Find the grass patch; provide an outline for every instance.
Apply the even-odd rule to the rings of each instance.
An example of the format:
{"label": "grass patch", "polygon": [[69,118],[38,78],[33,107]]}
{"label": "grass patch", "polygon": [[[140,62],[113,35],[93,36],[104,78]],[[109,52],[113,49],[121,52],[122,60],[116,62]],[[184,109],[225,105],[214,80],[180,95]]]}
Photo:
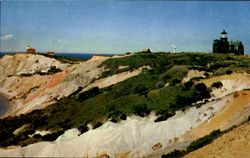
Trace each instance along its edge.
{"label": "grass patch", "polygon": [[87,61],[89,59],[78,58],[63,56],[59,56],[53,55],[53,56],[45,54],[39,54],[42,55],[46,57],[53,58],[57,60],[62,62],[63,63],[75,64],[83,61]]}

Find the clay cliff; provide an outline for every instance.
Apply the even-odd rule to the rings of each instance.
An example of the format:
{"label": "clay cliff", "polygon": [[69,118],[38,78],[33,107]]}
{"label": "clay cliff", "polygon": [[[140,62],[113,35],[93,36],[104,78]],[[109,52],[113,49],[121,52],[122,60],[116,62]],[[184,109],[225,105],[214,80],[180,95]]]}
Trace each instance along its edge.
{"label": "clay cliff", "polygon": [[[205,77],[205,71],[192,68],[184,68],[180,66],[174,66],[165,72],[169,76],[170,72],[177,76],[183,71],[181,79],[173,86],[174,80],[168,80],[159,88],[155,88],[146,94],[142,93],[148,90],[144,89],[135,88],[140,95],[132,93],[130,97],[141,98],[149,102],[156,98],[155,104],[160,104],[159,94],[171,96],[167,91],[160,91],[172,88],[180,88],[181,84],[190,83],[208,88],[210,93],[208,97],[192,103],[192,106],[176,109],[174,113],[166,119],[159,121],[154,121],[158,119],[157,110],[151,110],[148,115],[140,113],[127,114],[126,118],[114,121],[113,112],[101,118],[103,124],[98,127],[88,120],[85,124],[87,129],[83,132],[77,127],[63,128],[64,132],[59,137],[52,141],[39,141],[22,146],[14,145],[0,148],[0,155],[4,157],[12,156],[39,157],[37,156],[47,157],[51,156],[64,157],[159,157],[163,154],[169,153],[176,149],[182,150],[188,147],[190,143],[211,133],[216,130],[227,130],[234,126],[239,126],[218,138],[211,144],[204,147],[185,156],[188,157],[202,157],[211,156],[226,157],[231,153],[236,154],[233,150],[232,146],[237,146],[237,144],[244,144],[237,148],[237,152],[242,152],[241,157],[247,157],[249,154],[249,138],[247,134],[249,130],[250,100],[250,74],[245,71],[242,72],[238,71],[217,75],[213,75],[214,72],[208,72],[209,77]],[[104,92],[99,92],[97,96],[92,96],[94,99],[72,104],[73,107],[79,104],[78,112],[83,108],[90,108],[86,111],[91,112],[91,108],[95,105],[95,101],[105,102],[110,96],[107,94],[114,88],[121,86],[121,84],[134,77],[137,82],[144,82],[139,77],[147,72],[151,73],[154,69],[153,65],[141,65],[129,70],[130,67],[121,63],[125,60],[128,64],[127,56],[116,56],[112,57],[94,56],[91,60],[74,63],[65,63],[58,60],[40,55],[22,54],[18,54],[13,56],[7,55],[0,59],[0,92],[7,95],[11,106],[9,110],[2,118],[17,116],[21,114],[27,115],[35,109],[44,109],[66,98],[75,99],[68,97],[81,88],[79,94],[86,92],[94,87],[99,87]],[[43,127],[33,128],[32,123],[28,122],[16,129],[13,129],[13,136],[18,134],[32,127],[34,130],[33,134],[27,135],[25,139],[33,139],[35,134],[42,136],[54,132],[53,129],[47,129]],[[114,60],[114,64],[118,64],[116,73],[113,73],[108,67],[103,65],[106,60],[119,58],[119,60]],[[105,110],[102,106],[100,111],[96,110],[95,116]],[[222,83],[218,88],[213,87],[214,83],[218,83]],[[222,152],[214,150],[214,146],[220,148]],[[135,87],[131,86],[121,90],[132,89]],[[50,74],[52,66],[56,72]],[[131,98],[125,99],[128,105]],[[103,76],[104,72],[109,72],[109,75]],[[77,115],[77,119],[86,117]],[[113,100],[118,96],[112,94]],[[195,78],[201,78],[198,80],[191,80]],[[199,95],[201,92],[192,93]],[[119,100],[113,103],[119,104]],[[170,90],[174,94],[174,89]],[[139,112],[143,111],[142,107]],[[157,86],[161,82],[157,82]]]}

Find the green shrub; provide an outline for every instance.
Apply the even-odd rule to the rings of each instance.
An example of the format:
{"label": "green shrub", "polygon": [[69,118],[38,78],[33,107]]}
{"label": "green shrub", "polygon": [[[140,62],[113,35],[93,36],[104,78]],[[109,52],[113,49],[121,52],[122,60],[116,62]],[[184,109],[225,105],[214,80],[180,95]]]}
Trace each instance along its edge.
{"label": "green shrub", "polygon": [[43,137],[39,134],[35,134],[34,136],[33,134],[33,138],[39,138]]}
{"label": "green shrub", "polygon": [[121,120],[126,120],[127,119],[127,115],[126,114],[122,114],[120,117]]}
{"label": "green shrub", "polygon": [[132,88],[134,92],[133,91],[134,94],[145,95],[148,93],[148,89],[145,84],[136,84],[136,86],[135,84],[133,88]]}
{"label": "green shrub", "polygon": [[97,122],[94,126],[93,129],[95,129],[102,126],[102,123],[101,122]]}
{"label": "green shrub", "polygon": [[182,90],[189,90],[194,84],[194,82],[192,81],[188,81],[184,83],[184,89]]}
{"label": "green shrub", "polygon": [[232,70],[231,69],[227,69],[226,72],[226,74],[232,74]]}
{"label": "green shrub", "polygon": [[57,66],[50,66],[52,67],[48,70],[47,74],[53,74],[63,71],[61,69],[57,68],[55,67]]}
{"label": "green shrub", "polygon": [[184,156],[187,152],[184,150],[176,150],[175,148],[175,150],[167,154],[162,155],[161,158],[180,158]]}
{"label": "green shrub", "polygon": [[169,85],[172,86],[176,85],[177,84],[181,83],[181,80],[177,78],[176,78],[172,80]]}
{"label": "green shrub", "polygon": [[148,111],[147,106],[146,104],[138,104],[133,107],[134,113],[135,114],[139,115],[139,116],[143,117],[144,115],[149,113],[149,109]]}
{"label": "green shrub", "polygon": [[79,86],[77,90],[70,94],[69,97],[75,96],[76,95],[80,92],[82,91],[83,87]]}
{"label": "green shrub", "polygon": [[163,113],[162,115],[157,118],[154,122],[157,122],[164,121],[173,116],[175,115],[172,113]]}
{"label": "green shrub", "polygon": [[78,129],[80,132],[82,134],[88,131],[89,130],[87,126],[88,125],[84,125],[79,127],[78,128]]}
{"label": "green shrub", "polygon": [[209,76],[210,75],[206,72],[205,71],[204,76],[206,76],[208,79]]}
{"label": "green shrub", "polygon": [[100,94],[99,88],[98,87],[94,87],[90,89],[89,90],[79,94],[79,98],[78,96],[77,101],[81,102],[87,99],[95,96],[99,94]]}
{"label": "green shrub", "polygon": [[221,61],[219,62],[217,62],[210,65],[210,69],[214,70],[225,67],[228,67],[230,65],[228,63]]}
{"label": "green shrub", "polygon": [[223,85],[221,81],[217,81],[219,82],[214,82],[211,86],[216,88],[220,88],[224,86]]}
{"label": "green shrub", "polygon": [[187,148],[187,151],[190,152],[198,149],[208,144],[209,144],[215,139],[223,134],[220,130],[216,130],[212,132],[208,135],[198,139],[190,144]]}
{"label": "green shrub", "polygon": [[204,77],[194,77],[189,80],[191,81],[198,81],[202,79],[204,79]]}
{"label": "green shrub", "polygon": [[114,123],[117,123],[118,122],[117,119],[116,119],[112,117],[110,121]]}
{"label": "green shrub", "polygon": [[47,135],[42,136],[42,140],[47,141],[55,141],[60,135],[64,134],[64,130],[62,130],[49,134],[45,134]]}

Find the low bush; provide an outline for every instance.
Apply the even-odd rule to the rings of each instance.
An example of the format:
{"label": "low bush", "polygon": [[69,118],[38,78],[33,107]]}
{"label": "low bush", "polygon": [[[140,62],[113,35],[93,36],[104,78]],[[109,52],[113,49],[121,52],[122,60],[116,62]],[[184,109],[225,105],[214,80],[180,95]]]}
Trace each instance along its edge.
{"label": "low bush", "polygon": [[98,87],[94,87],[90,89],[89,90],[79,94],[79,97],[77,99],[78,102],[81,102],[87,99],[95,96],[101,93],[100,92],[100,91]]}
{"label": "low bush", "polygon": [[215,82],[210,86],[212,87],[219,88],[223,87],[223,85],[221,81],[217,81],[219,82]]}
{"label": "low bush", "polygon": [[184,87],[183,90],[189,90],[194,84],[194,82],[192,81],[188,81],[184,83]]}
{"label": "low bush", "polygon": [[149,114],[150,111],[148,109],[146,104],[138,104],[133,107],[134,113],[134,114],[138,115],[142,117],[144,117],[145,114]]}
{"label": "low bush", "polygon": [[134,94],[145,95],[148,93],[148,89],[145,84],[137,84],[132,87],[132,88],[134,92],[133,91]]}
{"label": "low bush", "polygon": [[43,137],[39,134],[35,134],[34,133],[33,138],[40,138]]}
{"label": "low bush", "polygon": [[47,135],[42,136],[42,140],[47,141],[55,141],[60,135],[64,134],[64,131],[62,130],[49,134],[45,134]]}
{"label": "low bush", "polygon": [[93,129],[95,129],[103,125],[102,124],[101,122],[97,122],[94,126]]}
{"label": "low bush", "polygon": [[88,125],[84,125],[79,127],[78,128],[78,129],[80,132],[82,134],[88,131],[89,130],[87,126]]}
{"label": "low bush", "polygon": [[190,152],[198,149],[208,144],[209,144],[215,139],[223,134],[224,133],[219,130],[216,130],[212,132],[208,135],[198,139],[199,140],[196,140],[190,144],[187,148],[187,151]]}
{"label": "low bush", "polygon": [[198,81],[202,79],[204,79],[204,77],[198,76],[199,77],[194,77],[189,80],[191,81]]}
{"label": "low bush", "polygon": [[126,114],[122,114],[120,117],[121,120],[126,120],[127,119],[127,115]]}
{"label": "low bush", "polygon": [[61,69],[57,68],[55,67],[57,66],[50,66],[52,67],[48,70],[47,74],[53,74],[63,71]]}
{"label": "low bush", "polygon": [[231,69],[227,69],[226,72],[226,74],[232,74],[232,70]]}
{"label": "low bush", "polygon": [[176,85],[177,84],[181,83],[181,80],[177,78],[176,78],[172,80],[169,85],[172,86]]}
{"label": "low bush", "polygon": [[205,71],[204,76],[206,76],[208,79],[209,76],[210,75],[206,72]]}
{"label": "low bush", "polygon": [[184,156],[187,152],[184,150],[176,150],[175,148],[175,150],[167,154],[162,155],[161,158],[180,158]]}
{"label": "low bush", "polygon": [[164,121],[173,116],[175,115],[172,113],[162,113],[164,114],[160,114],[162,115],[158,117],[154,122],[157,122]]}
{"label": "low bush", "polygon": [[69,97],[75,96],[76,95],[80,92],[82,91],[83,87],[79,86],[77,90],[70,94]]}
{"label": "low bush", "polygon": [[117,123],[118,122],[117,119],[116,119],[112,117],[110,121],[114,123]]}

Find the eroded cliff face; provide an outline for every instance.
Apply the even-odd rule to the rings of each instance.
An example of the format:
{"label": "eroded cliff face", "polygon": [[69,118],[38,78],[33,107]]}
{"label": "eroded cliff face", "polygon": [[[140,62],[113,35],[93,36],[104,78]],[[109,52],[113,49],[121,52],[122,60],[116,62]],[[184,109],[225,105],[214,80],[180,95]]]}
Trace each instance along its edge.
{"label": "eroded cliff face", "polygon": [[[35,109],[43,108],[61,98],[67,96],[77,89],[80,86],[84,87],[94,80],[96,77],[100,76],[104,68],[97,68],[98,65],[103,61],[107,59],[105,57],[97,59],[90,60],[86,62],[82,62],[78,64],[72,64],[62,63],[58,60],[41,55],[23,54],[17,54],[13,56],[7,55],[0,59],[1,62],[0,67],[0,92],[1,92],[7,95],[11,106],[8,112],[3,117],[11,116],[29,112]],[[47,74],[51,67],[55,67],[62,71],[52,74]],[[40,72],[46,75],[39,75]]]}
{"label": "eroded cliff face", "polygon": [[[220,81],[224,84],[222,88],[212,90],[212,96],[207,103],[198,108],[192,107],[184,111],[177,111],[175,115],[165,121],[157,122],[153,122],[157,117],[153,112],[147,117],[130,116],[124,121],[118,123],[114,123],[108,120],[100,127],[96,129],[92,129],[80,135],[78,129],[70,129],[53,142],[41,142],[29,145],[25,147],[14,147],[6,149],[0,149],[0,155],[5,157],[9,156],[13,157],[17,156],[34,157],[42,156],[45,157],[53,156],[72,157],[103,157],[107,156],[114,157],[158,157],[175,149],[183,149],[188,146],[191,142],[208,134],[215,130],[219,129],[223,130],[242,123],[247,120],[250,113],[250,91],[244,90],[250,87],[250,75],[246,73],[233,73],[233,74],[210,78],[201,80],[196,82],[202,82],[209,86],[213,83]],[[30,73],[38,71],[42,71],[47,72],[50,68],[43,65],[35,67],[15,66],[16,62],[22,59],[30,65],[37,60],[40,56],[36,54],[37,58],[31,57],[35,60],[26,59],[33,55],[4,56],[1,60],[0,70],[5,72],[0,77],[0,91],[9,95],[10,102],[12,103],[11,110],[4,116],[11,116],[29,112],[37,108],[42,108],[56,101],[56,100],[69,95],[81,86],[85,90],[95,86],[102,88],[122,81],[128,78],[139,74],[143,67],[137,69],[130,72],[123,72],[106,78],[98,79],[106,68],[98,66],[104,61],[111,57],[94,56],[91,60],[77,64],[64,64],[57,61],[53,62],[54,59],[48,58],[44,59],[55,66],[61,69],[62,71],[52,75],[43,75],[35,74],[31,76],[20,76],[21,73]],[[195,76],[202,76],[204,72],[199,72],[191,70],[186,76],[185,81]],[[3,67],[2,63],[8,64],[7,58],[15,68],[5,65]],[[47,131],[41,131],[46,133]]]}
{"label": "eroded cliff face", "polygon": [[[50,94],[52,88],[58,85],[61,81],[65,77],[73,70],[74,66],[75,65],[65,64],[52,58],[49,58],[41,55],[23,54],[17,54],[13,56],[7,55],[0,59],[0,91],[8,96],[9,102],[11,106],[8,112],[3,116],[16,115],[23,113],[28,112],[36,108],[41,108],[46,106],[53,102],[53,99]],[[50,75],[39,75],[39,73],[46,73],[52,68],[50,67],[54,67],[63,71]]]}
{"label": "eroded cliff face", "polygon": [[[15,56],[7,55],[0,59],[0,92],[4,93],[8,97],[10,105],[10,109],[1,117],[12,116],[26,113],[36,109],[41,109],[51,104],[64,97],[66,97],[75,91],[80,87],[84,87],[84,91],[95,86],[102,88],[122,81],[130,77],[137,75],[141,72],[142,68],[136,70],[115,75],[115,77],[110,77],[98,80],[98,79],[105,70],[105,68],[98,66],[104,61],[110,58],[118,58],[123,56],[115,56],[111,57],[101,56],[93,56],[93,58],[85,62],[74,64],[63,63],[55,59],[36,54],[37,55],[27,54],[16,54]],[[47,74],[52,66],[63,71],[51,74]],[[42,75],[38,73],[44,73]]]}
{"label": "eroded cliff face", "polygon": [[47,157],[53,156],[64,157],[100,157],[105,155],[112,157],[160,157],[162,154],[170,152],[176,149],[183,149],[189,145],[193,141],[217,129],[221,129],[222,130],[241,123],[247,120],[250,108],[249,101],[250,91],[241,91],[208,103],[199,108],[193,107],[184,112],[178,111],[175,116],[172,117],[165,121],[157,122],[157,123],[153,121],[157,118],[153,113],[147,117],[142,118],[137,116],[128,117],[126,121],[122,121],[119,123],[113,123],[109,121],[99,128],[90,130],[80,136],[78,129],[71,129],[67,131],[54,142],[41,142],[24,147],[17,147],[13,149],[0,149],[1,156],[15,156],[36,157],[40,156]]}

